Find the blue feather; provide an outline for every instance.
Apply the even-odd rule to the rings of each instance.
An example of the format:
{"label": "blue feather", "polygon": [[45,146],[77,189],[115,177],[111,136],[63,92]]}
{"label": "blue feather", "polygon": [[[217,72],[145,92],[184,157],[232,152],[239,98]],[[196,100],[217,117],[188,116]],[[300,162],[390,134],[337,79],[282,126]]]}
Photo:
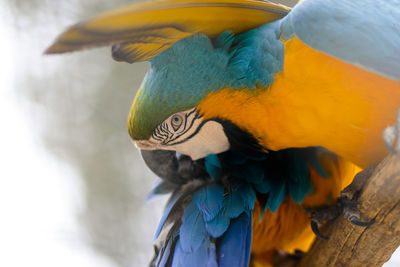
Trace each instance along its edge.
{"label": "blue feather", "polygon": [[270,193],[271,187],[268,179],[265,179],[262,183],[255,185],[254,186],[255,190],[260,193],[263,194],[267,194],[269,191]]}
{"label": "blue feather", "polygon": [[219,179],[220,177],[222,172],[222,168],[219,160],[217,155],[213,154],[210,154],[206,156],[205,161],[205,166],[207,171],[211,177],[215,180]]}
{"label": "blue feather", "polygon": [[193,194],[192,199],[193,201],[201,212],[204,219],[207,222],[214,219],[223,206],[224,194],[224,188],[220,185],[212,184],[198,190],[198,191]]}
{"label": "blue feather", "polygon": [[172,262],[171,266],[174,267],[180,267],[181,265],[180,261],[181,263],[182,253],[183,253],[181,249],[180,248],[180,242],[178,238],[177,244],[176,242],[174,253]]}
{"label": "blue feather", "polygon": [[279,23],[268,23],[247,32],[241,34],[236,37],[235,42],[232,49],[236,49],[228,68],[238,77],[234,83],[233,87],[237,88],[244,84],[248,89],[255,89],[257,84],[260,84],[266,87],[273,82],[275,74],[283,70],[283,62],[284,48],[283,44],[279,39],[280,30]]}
{"label": "blue feather", "polygon": [[159,253],[159,254],[156,260],[156,266],[159,267],[164,267],[166,266],[168,261],[170,257],[171,250],[173,242],[172,239],[168,240],[167,245],[164,250],[163,253]]}
{"label": "blue feather", "polygon": [[[198,249],[194,252],[186,253],[188,252],[181,251],[180,258],[180,265],[178,266],[184,267],[188,266],[195,267],[207,267],[208,257],[208,250],[209,242],[204,241]],[[182,247],[181,245],[179,249]]]}
{"label": "blue feather", "polygon": [[229,228],[222,238],[219,253],[219,261],[220,267],[239,267],[248,266],[250,257],[251,235],[251,229],[252,225],[251,216],[248,216],[245,212],[236,219],[233,219]]}
{"label": "blue feather", "polygon": [[230,219],[227,213],[225,208],[223,208],[214,219],[208,222],[206,222],[206,229],[207,231],[212,237],[217,238],[223,235],[226,230],[227,230],[230,223]]}
{"label": "blue feather", "polygon": [[275,180],[270,183],[272,187],[270,191],[268,196],[268,200],[266,206],[267,207],[272,211],[270,212],[275,212],[287,195],[286,181],[282,180]]}
{"label": "blue feather", "polygon": [[207,263],[206,267],[218,267],[216,249],[215,243],[213,243],[211,242],[208,248],[209,251]]}
{"label": "blue feather", "polygon": [[183,194],[176,194],[172,200],[170,202],[164,211],[163,215],[156,230],[154,237],[154,239],[157,239],[160,233],[164,226],[166,220],[172,209],[178,200],[181,196]]}
{"label": "blue feather", "polygon": [[293,201],[299,204],[303,202],[305,196],[309,194],[312,190],[313,187],[310,180],[308,179],[302,179],[304,180],[296,181],[292,181],[289,183],[287,183],[287,188],[288,186],[289,193]]}
{"label": "blue feather", "polygon": [[235,39],[235,35],[231,32],[233,31],[226,31],[222,33],[213,41],[214,48],[221,49],[225,51],[229,51]]}
{"label": "blue feather", "polygon": [[318,148],[314,148],[314,154],[313,152],[309,158],[308,156],[308,162],[311,167],[322,177],[324,178],[328,178],[330,175],[324,168],[321,163],[319,158],[320,154],[323,154],[331,156],[331,160],[335,163],[337,163],[337,157],[335,154],[328,150],[321,147],[316,147]]}
{"label": "blue feather", "polygon": [[264,178],[264,174],[265,170],[264,169],[261,165],[256,162],[252,162],[249,164],[244,164],[240,166],[235,166],[234,171],[235,176],[236,176],[245,180],[250,183],[257,184],[261,183],[262,182]]}
{"label": "blue feather", "polygon": [[182,224],[180,228],[180,246],[185,253],[191,253],[198,250],[200,246],[204,243],[204,239],[206,238],[206,230],[204,222],[200,212],[194,203],[190,203],[186,208],[184,214],[182,218]]}
{"label": "blue feather", "polygon": [[400,35],[398,30],[400,26],[400,4],[398,0],[386,0],[382,1],[372,0],[356,0],[348,1],[326,0],[301,1],[282,21],[282,39],[290,39],[295,35],[308,46],[362,68],[396,80],[400,80]]}
{"label": "blue feather", "polygon": [[229,194],[226,198],[226,204],[227,216],[230,218],[235,218],[245,211],[245,205],[244,201],[239,192],[240,188],[237,188]]}
{"label": "blue feather", "polygon": [[237,186],[240,186],[240,191],[239,189],[238,193],[241,197],[243,200],[244,204],[244,209],[249,211],[253,210],[256,199],[256,194],[252,186],[248,184],[244,183],[241,183]]}

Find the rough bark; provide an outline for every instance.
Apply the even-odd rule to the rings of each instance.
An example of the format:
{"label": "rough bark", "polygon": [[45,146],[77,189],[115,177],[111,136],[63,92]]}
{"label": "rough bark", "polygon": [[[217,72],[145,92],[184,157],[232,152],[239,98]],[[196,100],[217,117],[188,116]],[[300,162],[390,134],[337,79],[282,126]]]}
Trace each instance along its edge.
{"label": "rough bark", "polygon": [[[366,170],[363,175],[371,175],[362,188],[358,200],[360,203],[359,208],[362,214],[362,219],[366,220],[375,219],[375,224],[367,228],[356,226],[347,221],[344,217],[340,217],[322,227],[321,233],[330,237],[329,241],[320,240],[316,240],[310,251],[306,254],[299,264],[300,267],[325,266],[349,266],[353,267],[360,266],[381,266],[390,258],[392,254],[400,244],[400,158],[396,155],[390,155],[384,160],[373,170]],[[363,180],[362,174],[359,178],[354,180]]]}

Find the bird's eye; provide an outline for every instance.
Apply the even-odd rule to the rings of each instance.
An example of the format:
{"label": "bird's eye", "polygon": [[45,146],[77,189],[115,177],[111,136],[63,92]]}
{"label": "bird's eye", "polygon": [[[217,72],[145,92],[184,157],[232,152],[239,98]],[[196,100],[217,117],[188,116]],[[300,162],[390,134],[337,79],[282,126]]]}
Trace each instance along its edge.
{"label": "bird's eye", "polygon": [[175,131],[179,129],[178,128],[182,125],[183,121],[183,120],[182,116],[178,115],[173,115],[171,118],[171,124]]}

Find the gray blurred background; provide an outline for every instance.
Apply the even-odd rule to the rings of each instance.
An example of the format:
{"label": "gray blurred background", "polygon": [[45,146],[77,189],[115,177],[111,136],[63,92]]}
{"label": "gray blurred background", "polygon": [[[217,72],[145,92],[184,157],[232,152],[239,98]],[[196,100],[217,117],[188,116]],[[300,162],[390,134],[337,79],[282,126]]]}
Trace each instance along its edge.
{"label": "gray blurred background", "polygon": [[[144,197],[151,188],[156,177],[145,167],[138,152],[129,139],[126,129],[126,120],[131,102],[148,67],[147,63],[133,64],[117,63],[111,59],[109,47],[60,56],[43,56],[42,52],[60,32],[70,25],[93,16],[100,12],[132,2],[121,0],[71,0],[67,1],[53,0],[0,0],[1,29],[0,36],[7,45],[2,47],[1,74],[5,82],[2,87],[2,105],[16,111],[16,120],[3,108],[0,120],[10,123],[2,134],[3,165],[9,165],[10,174],[0,170],[4,194],[1,201],[8,202],[9,222],[3,221],[10,229],[2,231],[5,236],[9,235],[10,239],[0,241],[0,266],[20,266],[28,251],[35,251],[31,266],[61,266],[64,261],[68,267],[70,257],[75,257],[74,266],[147,266],[153,252],[152,239],[166,198],[145,204]],[[50,242],[41,242],[40,226],[54,221],[48,229],[41,229],[50,234]],[[53,255],[59,255],[53,262],[42,259]],[[32,145],[21,145],[27,137],[32,139]],[[15,248],[19,253],[12,251],[11,240],[16,240]],[[71,249],[69,253],[57,252],[58,249]],[[19,217],[14,214],[16,208],[23,214]],[[10,203],[19,199],[20,205],[14,206]],[[8,248],[10,257],[1,256]],[[26,235],[17,235],[22,229],[26,229]],[[290,5],[297,1],[280,1]],[[11,187],[18,191],[8,195]],[[11,147],[12,153],[7,151],[4,147]],[[39,231],[38,234],[31,235],[31,231]],[[58,248],[57,242],[63,242],[62,246]],[[12,222],[13,218],[24,222]],[[20,245],[26,241],[28,245]],[[34,219],[36,224],[29,222]]]}

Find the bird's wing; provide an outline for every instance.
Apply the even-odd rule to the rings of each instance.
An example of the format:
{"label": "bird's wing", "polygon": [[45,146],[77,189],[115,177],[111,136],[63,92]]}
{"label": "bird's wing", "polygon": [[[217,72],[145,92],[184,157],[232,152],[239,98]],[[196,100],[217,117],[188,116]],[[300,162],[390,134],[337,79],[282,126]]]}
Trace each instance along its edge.
{"label": "bird's wing", "polygon": [[214,38],[225,30],[230,30],[235,33],[239,33],[263,24],[280,19],[290,11],[287,7],[263,1],[245,0],[164,0],[135,4],[110,11],[85,22],[74,25],[58,37],[58,39],[44,52],[48,54],[69,52],[88,48],[113,45],[113,55],[115,59],[130,62],[145,61],[154,57],[178,41],[195,33],[202,33]]}
{"label": "bird's wing", "polygon": [[162,177],[162,182],[153,190],[152,195],[166,192],[164,185],[169,184],[172,194],[155,235],[157,244],[154,258],[151,266],[165,267],[169,266],[218,267],[237,267],[248,266],[250,255],[252,220],[251,211],[256,199],[256,193],[252,187],[242,183],[237,184],[232,183],[230,192],[218,181],[211,177],[220,178],[222,167],[217,155],[210,155],[205,159],[203,167],[202,162],[194,162],[184,155],[176,159],[175,152],[165,151],[142,151],[143,158],[150,168]]}
{"label": "bird's wing", "polygon": [[395,80],[400,80],[400,0],[395,0],[304,0],[295,6],[288,16],[283,19],[282,26],[282,39],[290,39],[295,36],[309,46],[319,51],[330,55],[369,71],[376,73]]}

